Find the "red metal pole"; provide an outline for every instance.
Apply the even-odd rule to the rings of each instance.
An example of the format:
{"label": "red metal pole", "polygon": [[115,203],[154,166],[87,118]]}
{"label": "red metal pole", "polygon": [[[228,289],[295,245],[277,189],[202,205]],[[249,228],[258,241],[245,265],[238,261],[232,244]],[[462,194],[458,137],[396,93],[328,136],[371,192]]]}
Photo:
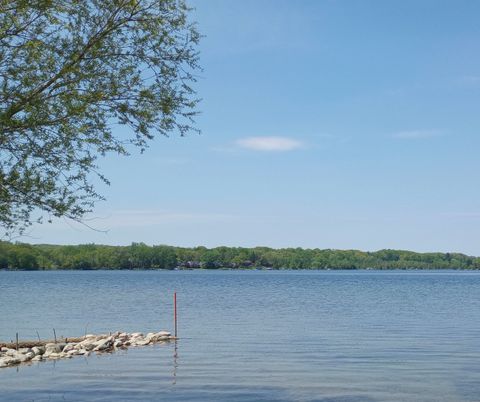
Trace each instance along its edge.
{"label": "red metal pole", "polygon": [[175,337],[177,337],[177,295],[175,291],[174,294],[174,323],[175,333]]}

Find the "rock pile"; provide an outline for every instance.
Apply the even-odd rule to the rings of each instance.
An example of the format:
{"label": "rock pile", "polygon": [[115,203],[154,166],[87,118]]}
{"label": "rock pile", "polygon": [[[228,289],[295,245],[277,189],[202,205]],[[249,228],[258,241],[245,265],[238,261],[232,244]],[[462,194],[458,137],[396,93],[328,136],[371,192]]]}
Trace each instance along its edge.
{"label": "rock pile", "polygon": [[28,348],[24,347],[17,350],[15,348],[3,347],[0,350],[0,368],[36,361],[69,358],[80,355],[87,356],[94,352],[99,353],[111,352],[120,349],[125,349],[129,347],[133,347],[165,342],[174,339],[168,331],[161,331],[160,332],[144,334],[139,332],[134,333],[118,332],[106,335],[87,335],[78,342],[62,342],[41,344]]}

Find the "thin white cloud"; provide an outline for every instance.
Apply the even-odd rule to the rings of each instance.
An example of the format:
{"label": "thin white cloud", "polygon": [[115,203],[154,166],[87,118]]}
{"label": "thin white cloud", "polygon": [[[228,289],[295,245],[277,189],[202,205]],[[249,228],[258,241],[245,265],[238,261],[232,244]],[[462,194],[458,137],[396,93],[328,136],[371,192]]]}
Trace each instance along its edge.
{"label": "thin white cloud", "polygon": [[408,130],[406,131],[401,131],[391,134],[392,138],[408,140],[423,139],[432,138],[440,136],[442,134],[440,131],[436,130]]}
{"label": "thin white cloud", "polygon": [[270,136],[260,136],[258,137],[248,137],[240,139],[236,141],[236,145],[243,148],[256,151],[279,152],[289,151],[301,148],[305,145],[302,142],[291,138],[286,137]]}

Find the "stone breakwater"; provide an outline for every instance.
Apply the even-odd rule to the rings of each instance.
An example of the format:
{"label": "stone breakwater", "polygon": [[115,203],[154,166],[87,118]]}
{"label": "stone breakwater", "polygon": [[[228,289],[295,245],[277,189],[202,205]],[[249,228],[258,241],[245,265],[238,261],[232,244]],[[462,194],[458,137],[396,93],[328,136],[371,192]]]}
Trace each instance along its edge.
{"label": "stone breakwater", "polygon": [[72,358],[75,356],[87,356],[93,353],[103,353],[112,352],[116,350],[167,342],[176,338],[166,331],[145,334],[139,332],[133,333],[119,332],[103,335],[87,335],[81,338],[76,338],[74,342],[61,341],[53,343],[38,342],[38,345],[30,347],[19,347],[18,350],[14,347],[3,346],[0,350],[0,368],[19,365],[23,363],[27,363],[45,360],[53,360],[67,358]]}

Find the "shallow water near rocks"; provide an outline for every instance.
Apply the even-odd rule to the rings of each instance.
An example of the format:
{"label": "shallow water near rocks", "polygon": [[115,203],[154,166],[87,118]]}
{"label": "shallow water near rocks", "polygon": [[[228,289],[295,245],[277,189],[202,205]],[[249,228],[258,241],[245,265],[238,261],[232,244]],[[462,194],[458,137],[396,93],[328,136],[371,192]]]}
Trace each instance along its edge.
{"label": "shallow water near rocks", "polygon": [[187,401],[311,401],[334,402],[413,401],[480,401],[480,273],[447,271],[237,271],[112,271],[4,272],[0,273],[0,340],[10,341],[18,331],[21,339],[35,339],[37,330],[42,338],[52,338],[54,327],[58,336],[76,336],[91,333],[173,330],[172,293],[178,291],[180,341],[165,344],[135,348],[110,354],[44,362],[0,370],[0,400],[11,401]]}

